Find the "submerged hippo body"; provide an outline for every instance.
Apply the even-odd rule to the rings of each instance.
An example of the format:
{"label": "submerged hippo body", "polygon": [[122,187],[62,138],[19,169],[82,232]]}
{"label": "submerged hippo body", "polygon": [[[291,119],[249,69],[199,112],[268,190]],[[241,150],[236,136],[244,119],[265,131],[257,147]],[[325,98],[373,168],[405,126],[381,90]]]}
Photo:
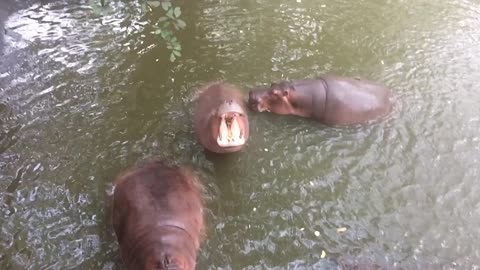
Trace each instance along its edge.
{"label": "submerged hippo body", "polygon": [[229,153],[239,151],[247,141],[249,136],[249,126],[248,117],[240,90],[236,87],[230,84],[220,82],[216,82],[207,85],[199,90],[194,112],[194,128],[197,138],[202,145],[211,152],[220,153]]}
{"label": "submerged hippo body", "polygon": [[252,89],[249,94],[249,105],[255,111],[268,111],[279,114],[286,114],[312,118],[328,125],[346,125],[363,123],[380,117],[386,114],[391,108],[390,93],[385,87],[371,81],[341,77],[330,75],[325,75],[315,79],[296,80],[290,81],[284,81],[277,83],[272,83],[270,87]]}
{"label": "submerged hippo body", "polygon": [[190,270],[195,269],[197,252],[202,241],[204,229],[202,196],[200,183],[189,170],[174,166],[158,161],[148,163],[142,167],[132,169],[116,179],[113,200],[113,207],[112,220],[114,229],[119,245],[122,259],[129,270],[149,270],[172,269]]}

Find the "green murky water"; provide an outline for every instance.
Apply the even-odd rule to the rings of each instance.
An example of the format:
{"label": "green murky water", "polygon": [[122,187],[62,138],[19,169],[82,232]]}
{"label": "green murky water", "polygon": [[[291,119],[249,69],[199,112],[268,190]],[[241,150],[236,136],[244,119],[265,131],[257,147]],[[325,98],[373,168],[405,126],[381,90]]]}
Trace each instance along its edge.
{"label": "green murky water", "polygon": [[[4,56],[0,56],[0,269],[122,269],[117,247],[106,213],[110,183],[118,172],[151,155],[158,155],[193,165],[201,175],[208,191],[207,238],[198,259],[198,269],[328,269],[329,258],[344,256],[369,259],[383,266],[396,266],[402,269],[478,269],[480,258],[480,92],[480,2],[471,0],[405,0],[322,1],[219,0],[180,2],[187,28],[179,34],[184,56],[172,64],[168,60],[169,53],[143,25],[139,5],[126,2],[111,3],[112,13],[102,16],[93,14],[88,3],[36,5],[13,14],[6,23],[9,33],[5,38]],[[365,127],[329,128],[305,119],[250,113],[251,137],[247,147],[240,153],[220,158],[206,155],[195,141],[191,124],[191,96],[195,87],[212,80],[225,79],[244,88],[285,78],[305,78],[326,72],[365,77],[382,82],[391,88],[396,100],[395,109],[386,121]],[[347,229],[343,234],[336,231],[343,226]]]}

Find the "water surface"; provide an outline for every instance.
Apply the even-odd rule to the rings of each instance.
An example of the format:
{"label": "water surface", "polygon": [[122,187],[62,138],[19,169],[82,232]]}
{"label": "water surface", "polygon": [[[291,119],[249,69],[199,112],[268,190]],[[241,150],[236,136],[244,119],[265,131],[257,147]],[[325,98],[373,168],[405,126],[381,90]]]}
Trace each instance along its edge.
{"label": "water surface", "polygon": [[[0,57],[0,269],[123,269],[108,218],[108,192],[113,177],[122,170],[151,155],[157,155],[192,165],[200,174],[208,192],[207,239],[198,258],[198,269],[328,269],[331,259],[343,256],[372,260],[383,266],[396,266],[402,269],[479,269],[480,215],[480,169],[480,93],[476,90],[480,82],[480,5],[477,1],[459,0],[450,1],[402,0],[323,1],[207,0],[193,3],[180,2],[187,28],[179,34],[183,56],[173,63],[168,62],[169,52],[152,34],[137,3],[110,2],[111,12],[98,16],[87,3],[60,2],[44,5],[34,5],[11,15],[6,23],[5,55]],[[346,128],[331,128],[305,119],[250,112],[251,138],[242,152],[224,157],[207,156],[194,138],[191,121],[191,96],[196,88],[209,81],[223,79],[241,86],[245,91],[252,86],[278,80],[310,77],[326,72],[375,79],[391,88],[395,98],[395,109],[387,119],[370,125]]]}

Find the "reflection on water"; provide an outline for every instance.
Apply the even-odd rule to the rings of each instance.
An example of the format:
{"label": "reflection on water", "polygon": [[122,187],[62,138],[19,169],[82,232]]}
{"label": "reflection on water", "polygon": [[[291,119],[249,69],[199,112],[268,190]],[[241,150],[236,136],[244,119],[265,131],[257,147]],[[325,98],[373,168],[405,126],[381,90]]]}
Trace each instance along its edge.
{"label": "reflection on water", "polygon": [[[174,63],[168,61],[169,51],[161,46],[145,26],[139,5],[119,2],[111,3],[112,12],[98,17],[87,4],[57,2],[45,5],[36,5],[11,15],[6,24],[9,31],[18,34],[16,39],[8,39],[0,60],[0,269],[123,269],[108,218],[109,183],[119,171],[150,155],[158,155],[193,165],[203,177],[209,199],[207,215],[208,237],[199,257],[199,269],[332,269],[337,257],[358,258],[404,269],[478,269],[480,207],[479,191],[480,123],[480,96],[474,87],[480,83],[479,15],[480,5],[472,1],[279,1],[232,1],[201,1],[181,7],[188,28],[180,34],[183,56]],[[294,79],[312,76],[325,72],[365,77],[382,82],[392,88],[396,102],[394,112],[381,123],[353,128],[330,128],[305,119],[250,112],[251,138],[243,152],[225,157],[206,155],[195,141],[191,126],[191,96],[196,88],[206,81],[225,79],[245,88],[285,78]]]}

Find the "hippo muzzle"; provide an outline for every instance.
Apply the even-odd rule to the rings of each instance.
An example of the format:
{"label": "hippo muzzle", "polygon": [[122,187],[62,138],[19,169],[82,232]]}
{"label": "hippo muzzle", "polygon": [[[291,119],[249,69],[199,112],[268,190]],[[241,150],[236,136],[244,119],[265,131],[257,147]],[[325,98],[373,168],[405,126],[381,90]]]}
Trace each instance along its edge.
{"label": "hippo muzzle", "polygon": [[261,88],[257,89],[252,89],[249,93],[249,98],[248,103],[250,107],[253,111],[262,112],[270,112],[269,108],[266,104],[266,100],[265,100],[268,96],[268,90]]}

